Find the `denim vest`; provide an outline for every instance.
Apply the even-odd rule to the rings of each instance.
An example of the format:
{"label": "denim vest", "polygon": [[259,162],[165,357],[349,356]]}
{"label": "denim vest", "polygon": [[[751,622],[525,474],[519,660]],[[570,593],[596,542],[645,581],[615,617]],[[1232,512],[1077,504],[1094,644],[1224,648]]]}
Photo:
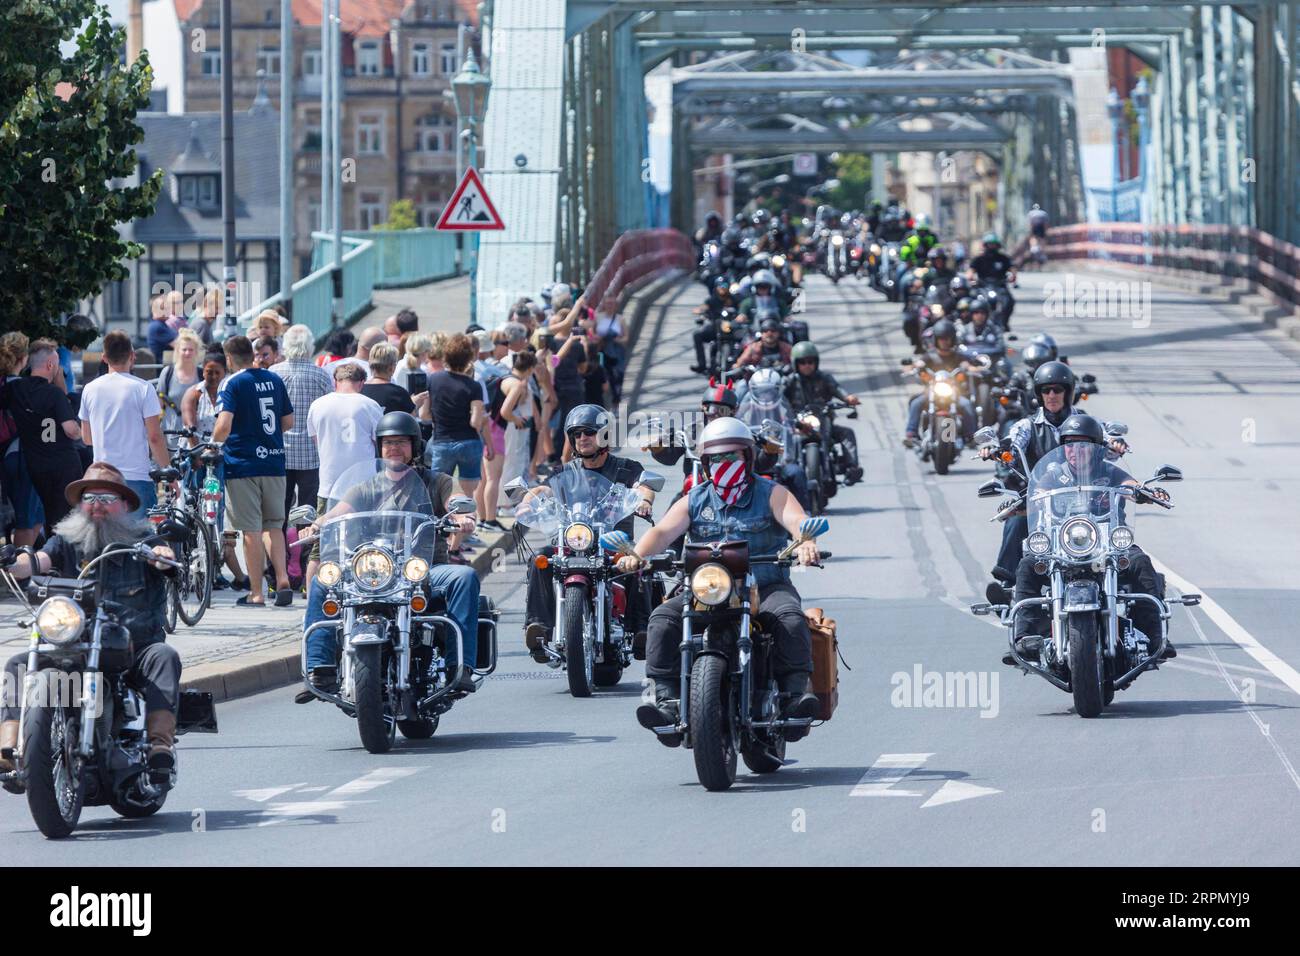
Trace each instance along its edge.
{"label": "denim vest", "polygon": [[[706,480],[692,487],[688,499],[689,527],[687,539],[693,543],[714,542],[729,539],[743,539],[748,541],[751,555],[773,554],[786,546],[790,537],[772,514],[770,499],[775,482],[756,475],[737,505],[725,505],[712,483]],[[775,583],[790,580],[788,568],[769,564],[753,566],[755,581],[760,588]]]}

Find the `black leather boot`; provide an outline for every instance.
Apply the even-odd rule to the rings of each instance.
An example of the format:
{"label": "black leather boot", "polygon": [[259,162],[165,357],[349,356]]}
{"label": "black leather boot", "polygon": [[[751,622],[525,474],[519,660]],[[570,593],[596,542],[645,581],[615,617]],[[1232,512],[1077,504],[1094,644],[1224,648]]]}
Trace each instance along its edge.
{"label": "black leather boot", "polygon": [[[810,689],[810,674],[801,672],[788,674],[779,676],[777,680],[780,691],[789,696],[789,700],[782,712],[781,716],[786,719],[799,718],[815,718],[820,711],[820,700]],[[791,742],[799,740],[806,736],[810,730],[809,726],[788,727],[782,732],[787,742]]]}
{"label": "black leather boot", "polygon": [[[678,722],[680,714],[679,695],[679,681],[675,678],[663,678],[655,677],[654,681],[655,685],[655,704],[644,703],[637,708],[636,715],[639,723],[644,727],[652,730],[659,727],[675,726]],[[670,747],[680,746],[683,740],[681,733],[663,734],[655,733],[659,742]]]}

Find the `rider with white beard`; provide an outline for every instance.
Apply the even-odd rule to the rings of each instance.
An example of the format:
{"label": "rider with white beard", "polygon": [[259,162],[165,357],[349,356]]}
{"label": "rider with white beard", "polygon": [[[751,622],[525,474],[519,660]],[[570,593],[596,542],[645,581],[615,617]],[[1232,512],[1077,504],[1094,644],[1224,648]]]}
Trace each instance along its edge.
{"label": "rider with white beard", "polygon": [[[146,729],[150,745],[148,764],[151,782],[168,790],[174,784],[176,713],[179,697],[181,662],[176,650],[165,643],[164,619],[167,594],[160,564],[142,562],[126,555],[106,559],[95,568],[112,600],[125,607],[118,622],[130,632],[135,655],[130,680],[143,689],[147,708]],[[83,478],[68,485],[64,496],[76,509],[54,526],[54,534],[37,554],[35,570],[30,555],[16,553],[10,545],[0,550],[0,564],[11,564],[11,574],[22,580],[34,574],[76,578],[83,567],[111,545],[137,542],[152,534],[147,519],[130,517],[141,503],[118,469],[105,462],[93,462]],[[14,689],[21,688],[29,653],[25,649],[7,661],[5,705],[0,711],[0,750],[17,746],[21,702]],[[155,546],[152,551],[168,559],[175,557],[170,547]],[[0,757],[0,772],[13,769],[9,762]]]}

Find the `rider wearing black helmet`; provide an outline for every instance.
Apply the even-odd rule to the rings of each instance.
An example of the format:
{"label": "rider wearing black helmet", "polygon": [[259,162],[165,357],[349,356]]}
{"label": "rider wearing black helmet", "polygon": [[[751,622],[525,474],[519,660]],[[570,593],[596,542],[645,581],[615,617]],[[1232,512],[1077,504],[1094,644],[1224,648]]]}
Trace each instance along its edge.
{"label": "rider wearing black helmet", "polygon": [[738,304],[731,292],[731,283],[726,275],[719,275],[711,283],[710,295],[703,304],[694,311],[701,316],[695,320],[700,325],[692,334],[697,363],[691,366],[692,371],[699,373],[707,372],[707,364],[705,356],[705,343],[716,341],[718,324],[725,310],[737,311]]}
{"label": "rider wearing black helmet", "polygon": [[[860,401],[856,395],[846,392],[831,373],[820,370],[819,351],[812,342],[804,341],[794,346],[791,355],[794,373],[788,377],[783,391],[792,411],[796,415],[811,404],[827,404],[834,398],[852,406],[860,405]],[[832,424],[832,440],[843,447],[850,464],[846,471],[846,480],[851,484],[861,479],[862,471],[859,461],[855,435],[851,428]]]}
{"label": "rider wearing black helmet", "polygon": [[[1140,487],[1136,480],[1106,459],[1109,455],[1108,442],[1103,424],[1091,416],[1075,413],[1064,419],[1057,430],[1064,460],[1045,466],[1049,473],[1041,479],[1048,487],[1058,484],[1052,469],[1060,471],[1060,483],[1065,484],[1078,479],[1091,486],[1114,487],[1122,486]],[[1129,548],[1129,567],[1118,574],[1120,590],[1164,597],[1164,580],[1154,570],[1151,560],[1136,544]],[[1043,607],[1029,606],[1016,617],[1016,650],[1025,660],[1037,660],[1048,629],[1048,617]],[[1049,583],[1046,575],[1035,571],[1036,557],[1028,555],[1020,559],[1015,576],[1014,602],[1018,602],[1041,596],[1043,588]],[[1159,613],[1149,602],[1139,601],[1130,605],[1128,614],[1131,623],[1154,643],[1161,627]],[[1168,501],[1168,493],[1158,488],[1143,492],[1133,503],[1149,500],[1146,495]],[[1177,655],[1170,642],[1164,653],[1164,660]],[[1009,653],[1003,659],[1004,663],[1015,664]]]}
{"label": "rider wearing black helmet", "polygon": [[782,338],[783,326],[779,320],[772,318],[763,319],[760,328],[760,336],[746,346],[733,364],[733,369],[739,369],[747,366],[764,367],[782,367],[790,365],[792,352],[791,345]]}
{"label": "rider wearing black helmet", "polygon": [[[942,246],[935,246],[926,253],[926,263],[930,271],[928,277],[930,282],[941,286],[949,284],[957,277],[952,265],[951,256],[946,248]],[[952,296],[950,301],[955,301],[956,296]]]}
{"label": "rider wearing black helmet", "polygon": [[999,300],[1005,298],[1006,306],[1000,318],[1004,330],[1010,330],[1010,319],[1015,303],[1006,285],[1015,283],[1014,262],[1002,251],[1000,239],[996,233],[990,232],[984,235],[981,254],[970,261],[968,269],[970,279],[977,279],[983,284],[997,287]]}
{"label": "rider wearing black helmet", "polygon": [[[564,420],[565,445],[572,450],[573,458],[564,465],[563,471],[581,474],[591,472],[613,483],[635,488],[643,499],[636,513],[649,516],[655,499],[653,490],[638,483],[644,470],[640,462],[611,454],[610,449],[613,418],[607,410],[598,405],[584,404],[574,408]],[[535,563],[529,563],[528,568],[525,627],[525,642],[535,660],[544,664],[548,659],[543,645],[553,633],[556,612],[552,573],[549,567],[539,569]],[[629,600],[625,626],[630,631],[641,630],[647,612],[641,588],[629,588]],[[560,480],[558,473],[545,480],[542,486],[531,491],[525,501],[548,492],[553,481]],[[629,517],[618,528],[632,534],[633,519]],[[539,554],[554,555],[554,548],[548,547],[539,550]]]}
{"label": "rider wearing black helmet", "polygon": [[[915,358],[913,368],[934,371],[974,370],[975,355],[960,344],[956,326],[950,319],[940,319],[931,329],[934,347]],[[925,393],[923,392],[910,399],[904,441],[905,447],[911,447],[916,440]],[[957,398],[963,438],[969,442],[974,433],[975,415],[973,404],[967,396],[962,395]]]}
{"label": "rider wearing black helmet", "polygon": [[[315,534],[329,520],[353,512],[378,511],[421,511],[430,505],[433,517],[445,517],[453,490],[452,476],[427,470],[423,463],[424,442],[419,422],[407,412],[390,412],[381,419],[375,429],[375,450],[384,467],[376,468],[372,477],[344,492],[330,510],[310,525]],[[424,556],[431,562],[426,582],[433,593],[445,593],[448,614],[461,628],[466,667],[474,666],[476,659],[479,598],[479,581],[472,567],[449,564],[445,538],[439,534],[431,552]],[[324,628],[313,631],[307,641],[308,680],[315,686],[332,691],[337,685],[337,646],[330,632]],[[323,605],[327,590],[318,577],[312,580],[303,625],[305,632],[315,623],[325,619]],[[457,689],[473,692],[474,686],[466,668],[453,683]],[[472,513],[455,518],[461,533],[472,533],[475,523]],[[455,648],[448,648],[448,675],[456,672]],[[317,698],[307,690],[296,697],[301,704]]]}

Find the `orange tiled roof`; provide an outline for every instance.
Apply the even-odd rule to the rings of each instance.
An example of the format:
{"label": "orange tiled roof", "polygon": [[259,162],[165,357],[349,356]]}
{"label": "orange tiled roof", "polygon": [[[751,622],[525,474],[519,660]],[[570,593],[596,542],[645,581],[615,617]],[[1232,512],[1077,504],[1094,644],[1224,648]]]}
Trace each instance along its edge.
{"label": "orange tiled roof", "polygon": [[[383,36],[387,34],[390,20],[398,18],[414,0],[339,0],[345,32],[357,36]],[[319,26],[322,18],[322,0],[292,0],[293,18],[300,24],[306,26]],[[205,0],[174,0],[178,19],[183,22],[189,19]],[[461,16],[471,22],[477,22],[477,0],[454,0]]]}

